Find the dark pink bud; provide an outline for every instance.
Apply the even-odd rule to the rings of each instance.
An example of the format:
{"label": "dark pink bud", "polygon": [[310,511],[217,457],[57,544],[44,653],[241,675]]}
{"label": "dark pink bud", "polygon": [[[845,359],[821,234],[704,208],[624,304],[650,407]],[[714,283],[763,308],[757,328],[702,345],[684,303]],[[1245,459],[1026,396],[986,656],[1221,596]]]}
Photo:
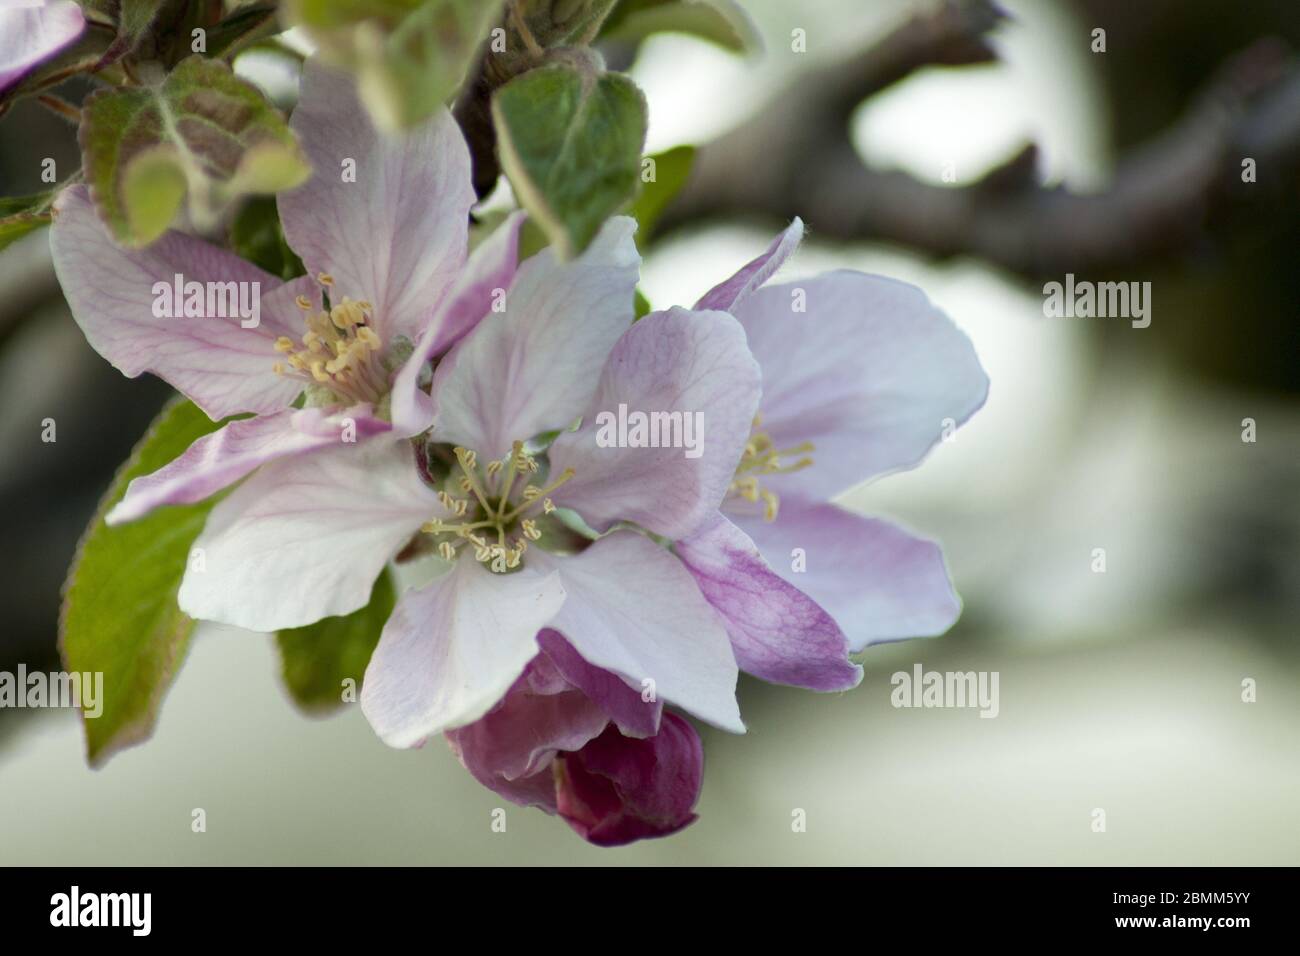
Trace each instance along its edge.
{"label": "dark pink bud", "polygon": [[558,811],[571,827],[591,843],[603,846],[621,845],[645,838],[666,836],[681,829],[697,819],[692,811],[701,790],[703,767],[702,743],[689,722],[671,713],[664,713],[658,734],[648,738],[624,737],[613,724],[576,752],[559,754],[554,764]]}

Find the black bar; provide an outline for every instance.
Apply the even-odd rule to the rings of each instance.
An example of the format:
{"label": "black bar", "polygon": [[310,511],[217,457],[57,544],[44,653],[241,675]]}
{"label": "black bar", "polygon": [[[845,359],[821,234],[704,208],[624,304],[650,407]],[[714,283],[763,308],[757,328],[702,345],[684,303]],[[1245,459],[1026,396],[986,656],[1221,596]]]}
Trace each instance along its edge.
{"label": "black bar", "polygon": [[[926,943],[948,938],[976,941],[1108,936],[1143,941],[1209,939],[1227,944],[1259,929],[1275,935],[1293,924],[1295,874],[1292,869],[1066,869],[890,869],[769,871],[756,869],[701,874],[682,870],[574,870],[549,874],[471,869],[448,871],[389,868],[14,868],[0,870],[0,928],[7,943],[35,936],[95,943],[101,939],[221,942],[264,938],[344,944],[412,933],[432,947],[451,945],[461,932],[487,943],[521,932],[530,934],[554,922],[578,923],[594,946],[602,924],[619,934],[609,942],[643,934],[646,945],[674,944],[689,922],[703,919],[732,937],[785,929],[819,935],[837,925],[868,942],[908,926],[922,929]],[[72,887],[77,887],[78,920],[117,917],[118,926],[51,925],[71,922]],[[145,896],[124,897],[119,894],[148,894],[148,935],[143,935]]]}

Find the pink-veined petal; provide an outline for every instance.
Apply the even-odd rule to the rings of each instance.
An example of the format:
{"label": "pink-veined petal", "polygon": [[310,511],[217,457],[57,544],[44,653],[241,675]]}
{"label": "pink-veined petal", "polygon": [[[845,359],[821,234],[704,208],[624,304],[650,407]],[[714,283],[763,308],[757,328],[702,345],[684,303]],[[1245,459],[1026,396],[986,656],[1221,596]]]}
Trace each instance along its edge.
{"label": "pink-veined petal", "polygon": [[558,570],[568,599],[551,623],[589,664],[614,672],[708,722],[731,732],[745,732],[735,697],[737,667],[725,629],[688,570],[670,552],[638,533],[620,531],[601,538],[577,555],[559,556],[530,549],[526,561],[543,570]]}
{"label": "pink-veined petal", "polygon": [[432,393],[437,415],[433,436],[435,440],[470,447],[486,459],[500,459],[508,453],[514,440],[527,440],[544,431],[567,427],[583,412],[596,387],[594,373],[634,318],[633,299],[640,259],[632,238],[636,223],[625,216],[610,219],[584,253],[571,262],[559,263],[547,248],[521,264],[506,295],[504,311],[489,313],[441,363],[434,376]]}
{"label": "pink-veined petal", "polygon": [[[644,316],[618,340],[604,367],[596,394],[579,430],[560,435],[549,449],[552,477],[572,466],[575,476],[553,494],[556,503],[576,509],[593,528],[603,531],[619,520],[629,520],[673,540],[690,534],[716,510],[729,486],[749,434],[760,391],[760,370],[747,349],[743,330],[732,316],[717,312],[698,313],[676,308]],[[626,447],[616,434],[623,407],[628,414],[678,413],[677,446],[672,446],[671,421],[668,447]],[[686,425],[692,425],[695,448],[686,448]]]}
{"label": "pink-veined petal", "polygon": [[[960,615],[961,603],[954,590],[937,543],[911,534],[886,521],[860,516],[833,505],[800,503],[783,506],[775,522],[767,523],[755,518],[736,518],[776,572],[814,599],[833,616],[848,637],[850,649],[856,652],[871,644],[905,638],[935,636],[947,631]],[[800,549],[798,571],[794,570],[795,549]]]}
{"label": "pink-veined petal", "polygon": [[623,734],[635,737],[651,736],[658,731],[664,703],[656,697],[647,700],[647,694],[639,687],[635,688],[623,677],[588,663],[557,631],[546,629],[539,634],[538,643],[553,665],[566,681],[579,689],[592,700],[616,723]]}
{"label": "pink-veined petal", "polygon": [[432,398],[419,387],[421,373],[431,359],[442,354],[463,337],[490,312],[499,292],[502,297],[513,279],[517,265],[519,232],[525,218],[524,213],[514,213],[474,250],[462,271],[456,276],[453,286],[438,308],[437,314],[424,331],[412,354],[393,381],[391,405],[393,420],[399,434],[405,436],[417,434],[429,428],[435,418]]}
{"label": "pink-veined petal", "polygon": [[[181,391],[215,420],[243,412],[271,413],[285,408],[301,390],[301,384],[272,372],[278,357],[273,344],[278,335],[301,333],[300,313],[292,298],[309,287],[301,280],[285,284],[232,254],[192,237],[171,230],[146,249],[128,250],[115,244],[98,218],[84,186],[66,188],[57,201],[50,237],[55,269],[73,315],[92,347],[130,378],[151,371]],[[182,283],[222,283],[222,295],[218,311],[239,312],[226,306],[225,292],[245,290],[250,313],[256,292],[260,315],[256,326],[244,327],[241,317],[155,315],[155,303],[159,312],[174,311],[173,288],[178,274]]]}
{"label": "pink-veined petal", "polygon": [[488,712],[506,693],[538,651],[536,633],[554,616],[566,599],[558,574],[540,574],[527,570],[509,574],[494,574],[477,562],[462,558],[446,573],[425,587],[403,594],[387,624],[365,673],[361,699],[364,713],[379,737],[393,747],[410,747],[439,732],[472,723]]}
{"label": "pink-veined petal", "polygon": [[428,519],[448,514],[418,476],[411,447],[407,442],[371,441],[273,461],[262,467],[214,507],[193,549],[178,595],[179,608],[191,616],[265,632],[308,625],[324,617],[348,614],[368,604],[373,583],[388,561]]}
{"label": "pink-veined petal", "polygon": [[796,472],[762,477],[762,484],[781,495],[823,501],[875,476],[916,466],[947,428],[962,424],[983,404],[989,384],[969,339],[918,288],[895,280],[843,270],[799,282],[763,287],[744,301],[735,313],[746,329],[749,346],[763,371],[762,427],[779,450],[812,442],[814,466]]}
{"label": "pink-veined petal", "polygon": [[278,195],[278,204],[286,237],[314,276],[323,271],[334,277],[336,294],[374,304],[374,328],[387,345],[398,334],[415,341],[466,258],[469,210],[474,202],[468,149],[457,124],[445,108],[402,135],[378,132],[358,99],[351,75],[330,69],[311,59],[304,67],[300,98],[290,123],[313,167],[313,177],[301,187]]}
{"label": "pink-veined petal", "polygon": [[697,311],[715,310],[732,312],[773,276],[795,252],[804,234],[804,224],[797,216],[790,225],[778,235],[762,254],[744,266],[731,277],[707,292],[694,306]]}
{"label": "pink-veined petal", "polygon": [[833,618],[805,593],[773,572],[747,534],[721,514],[716,514],[698,533],[676,542],[673,550],[695,577],[704,595],[722,616],[740,669],[763,680],[821,691],[837,691],[853,688],[862,680],[862,667],[849,661],[847,637]]}
{"label": "pink-veined petal", "polygon": [[105,516],[106,524],[114,525],[135,520],[159,506],[195,503],[234,483],[270,461],[360,440],[390,430],[388,422],[374,417],[371,405],[331,410],[316,408],[285,411],[231,422],[219,430],[199,438],[184,453],[155,472],[136,478],[130,483],[122,500]]}

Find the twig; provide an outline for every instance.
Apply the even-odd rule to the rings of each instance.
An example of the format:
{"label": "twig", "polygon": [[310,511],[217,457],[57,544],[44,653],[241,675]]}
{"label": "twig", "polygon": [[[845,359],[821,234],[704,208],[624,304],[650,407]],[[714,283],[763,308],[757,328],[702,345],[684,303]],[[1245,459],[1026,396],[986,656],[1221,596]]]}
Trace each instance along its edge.
{"label": "twig", "polygon": [[81,109],[56,95],[48,94],[39,94],[36,98],[40,104],[61,117],[68,120],[74,125],[80,125],[81,119]]}
{"label": "twig", "polygon": [[716,217],[757,216],[786,221],[800,215],[816,234],[833,239],[894,241],[940,258],[971,253],[1030,278],[1111,268],[1154,256],[1184,252],[1199,242],[1207,218],[1217,207],[1242,200],[1241,159],[1248,155],[1280,181],[1300,166],[1300,75],[1278,44],[1262,41],[1230,60],[1179,122],[1119,161],[1110,188],[1097,194],[1079,194],[1041,184],[1036,175],[1037,150],[1031,143],[980,181],[965,187],[933,186],[904,173],[866,167],[850,142],[849,121],[856,104],[924,66],[982,63],[995,57],[985,37],[1004,15],[988,0],[950,0],[933,13],[906,22],[863,54],[796,79],[770,106],[734,130],[700,148],[690,180],[659,221],[660,232]]}

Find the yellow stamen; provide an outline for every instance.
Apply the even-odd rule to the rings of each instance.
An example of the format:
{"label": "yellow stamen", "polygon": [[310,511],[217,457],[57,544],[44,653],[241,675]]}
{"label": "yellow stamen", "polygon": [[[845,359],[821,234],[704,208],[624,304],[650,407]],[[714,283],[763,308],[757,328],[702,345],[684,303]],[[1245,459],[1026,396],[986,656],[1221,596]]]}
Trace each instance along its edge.
{"label": "yellow stamen", "polygon": [[[516,475],[538,470],[536,458],[524,452],[522,442],[514,442],[509,456],[490,462],[480,473],[476,452],[457,446],[453,451],[462,473],[455,477],[456,485],[474,497],[457,498],[445,490],[438,490],[437,498],[441,506],[457,516],[464,516],[477,497],[477,508],[473,520],[468,523],[449,522],[440,517],[425,522],[420,530],[433,535],[454,535],[470,544],[475,560],[485,564],[495,573],[505,573],[520,566],[531,542],[540,540],[544,533],[533,516],[526,516],[534,507],[549,513],[556,509],[548,495],[575,475],[574,468],[567,468],[543,489],[529,484],[514,495]],[[484,475],[498,479],[491,501],[484,490]],[[495,533],[495,543],[475,532],[480,528]],[[446,541],[437,545],[440,554],[447,554]],[[515,529],[517,523],[519,534],[507,540],[507,533]]]}
{"label": "yellow stamen", "polygon": [[[298,346],[287,335],[276,338],[275,350],[289,357],[288,365],[295,371],[279,373],[298,377],[307,382],[325,385],[342,398],[356,402],[379,403],[388,387],[387,372],[381,361],[383,342],[370,324],[371,303],[344,298],[328,312],[316,308],[306,296],[298,296],[295,301],[304,312],[305,331]],[[327,287],[333,280],[327,273],[317,277]]]}
{"label": "yellow stamen", "polygon": [[[761,416],[756,414],[753,424],[754,431],[746,445],[728,491],[751,503],[762,502],[764,521],[773,522],[779,513],[779,496],[773,491],[761,487],[757,476],[792,473],[811,466],[814,462],[810,454],[814,449],[812,442],[805,442],[787,449],[777,449],[770,436],[757,430],[761,424]],[[803,456],[791,464],[784,463],[788,458],[797,455]]]}

